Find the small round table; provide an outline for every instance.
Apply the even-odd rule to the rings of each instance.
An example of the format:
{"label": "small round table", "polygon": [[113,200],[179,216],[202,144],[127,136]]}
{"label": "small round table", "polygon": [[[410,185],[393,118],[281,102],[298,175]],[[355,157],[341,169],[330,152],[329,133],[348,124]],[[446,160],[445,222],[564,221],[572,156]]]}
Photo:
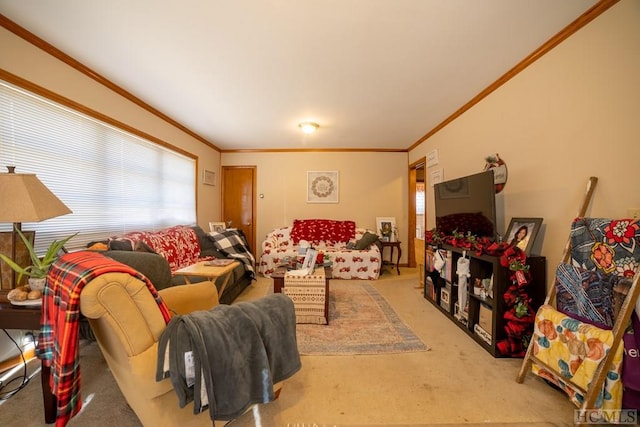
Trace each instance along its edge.
{"label": "small round table", "polygon": [[398,276],[400,273],[399,267],[399,263],[402,251],[401,248],[401,241],[395,241],[391,242],[387,241],[381,241],[382,249],[382,253],[383,265],[384,263],[384,248],[389,246],[390,250],[390,259],[389,264],[393,266],[393,260],[394,248],[397,248],[397,256],[395,265],[397,272]]}

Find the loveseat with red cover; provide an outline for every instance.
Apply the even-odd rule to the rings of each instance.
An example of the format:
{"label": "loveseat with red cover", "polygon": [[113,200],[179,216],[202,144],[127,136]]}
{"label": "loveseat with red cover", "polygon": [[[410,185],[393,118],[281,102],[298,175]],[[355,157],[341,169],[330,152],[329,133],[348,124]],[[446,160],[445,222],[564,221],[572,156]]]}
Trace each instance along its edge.
{"label": "loveseat with red cover", "polygon": [[269,278],[276,268],[297,257],[300,242],[305,241],[331,261],[332,277],[338,279],[363,279],[374,280],[379,277],[382,262],[381,251],[376,233],[366,229],[356,227],[355,221],[346,221],[322,219],[296,219],[291,226],[287,226],[275,229],[268,233],[262,244],[262,253],[259,260],[258,271]]}

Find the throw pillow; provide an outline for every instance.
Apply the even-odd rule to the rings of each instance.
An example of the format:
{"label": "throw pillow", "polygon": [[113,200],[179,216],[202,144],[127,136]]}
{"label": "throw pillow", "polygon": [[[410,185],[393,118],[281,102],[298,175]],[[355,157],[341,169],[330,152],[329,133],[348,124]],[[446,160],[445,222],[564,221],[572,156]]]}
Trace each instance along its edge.
{"label": "throw pillow", "polygon": [[361,239],[356,242],[355,249],[358,250],[363,250],[368,248],[372,243],[376,242],[379,238],[377,235],[369,232],[365,232]]}
{"label": "throw pillow", "polygon": [[112,250],[133,251],[133,241],[128,239],[113,238],[108,240],[108,250]]}
{"label": "throw pillow", "polygon": [[90,242],[87,246],[87,250],[90,251],[104,251],[108,250],[108,241],[99,241],[95,242]]}

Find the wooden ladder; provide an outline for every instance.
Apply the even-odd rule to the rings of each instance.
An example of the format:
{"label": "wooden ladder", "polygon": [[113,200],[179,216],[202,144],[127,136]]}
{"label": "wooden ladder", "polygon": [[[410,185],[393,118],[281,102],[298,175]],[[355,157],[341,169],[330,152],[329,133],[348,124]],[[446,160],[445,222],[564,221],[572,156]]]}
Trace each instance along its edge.
{"label": "wooden ladder", "polygon": [[[562,379],[583,394],[584,400],[580,408],[580,420],[585,419],[587,412],[595,409],[594,405],[598,396],[602,389],[607,373],[619,346],[623,340],[623,336],[631,318],[637,300],[640,295],[640,287],[638,283],[640,279],[640,270],[635,275],[628,293],[620,307],[612,330],[613,340],[610,350],[601,362],[594,373],[593,379],[586,390],[562,375]],[[533,354],[534,338],[530,342],[519,373],[515,380],[522,384],[533,363],[561,376],[560,371],[539,360]],[[577,216],[584,217],[597,182],[597,178],[591,177],[588,182],[586,194]],[[555,286],[551,286],[547,294],[544,304],[553,305],[556,291]],[[569,263],[571,247],[569,239],[564,249],[562,263]],[[577,427],[586,425],[586,421],[576,423]]]}

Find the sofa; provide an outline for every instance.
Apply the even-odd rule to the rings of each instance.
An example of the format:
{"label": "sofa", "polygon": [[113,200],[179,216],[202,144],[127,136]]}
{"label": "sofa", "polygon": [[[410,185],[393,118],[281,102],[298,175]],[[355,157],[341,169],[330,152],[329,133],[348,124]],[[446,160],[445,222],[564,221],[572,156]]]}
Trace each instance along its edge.
{"label": "sofa", "polygon": [[[186,283],[185,277],[173,274],[177,270],[202,260],[217,258],[234,258],[242,262],[232,271],[233,275],[220,298],[221,303],[230,304],[251,282],[255,277],[253,257],[240,257],[237,250],[227,245],[221,245],[216,236],[222,236],[246,242],[241,232],[232,230],[217,234],[207,233],[199,226],[179,225],[155,231],[136,231],[100,242],[92,242],[89,249],[100,250],[105,255],[119,262],[128,265],[147,276],[158,290]],[[221,277],[216,280],[216,285],[220,288],[225,278]],[[194,277],[190,281],[198,281]]]}
{"label": "sofa", "polygon": [[354,221],[344,221],[320,219],[295,219],[292,225],[275,229],[268,233],[262,243],[262,251],[258,265],[258,272],[269,278],[277,267],[287,264],[300,256],[299,249],[305,242],[323,254],[324,260],[328,260],[331,267],[332,277],[338,279],[361,279],[374,280],[379,277],[382,263],[382,249],[377,235],[369,230],[357,227]]}

